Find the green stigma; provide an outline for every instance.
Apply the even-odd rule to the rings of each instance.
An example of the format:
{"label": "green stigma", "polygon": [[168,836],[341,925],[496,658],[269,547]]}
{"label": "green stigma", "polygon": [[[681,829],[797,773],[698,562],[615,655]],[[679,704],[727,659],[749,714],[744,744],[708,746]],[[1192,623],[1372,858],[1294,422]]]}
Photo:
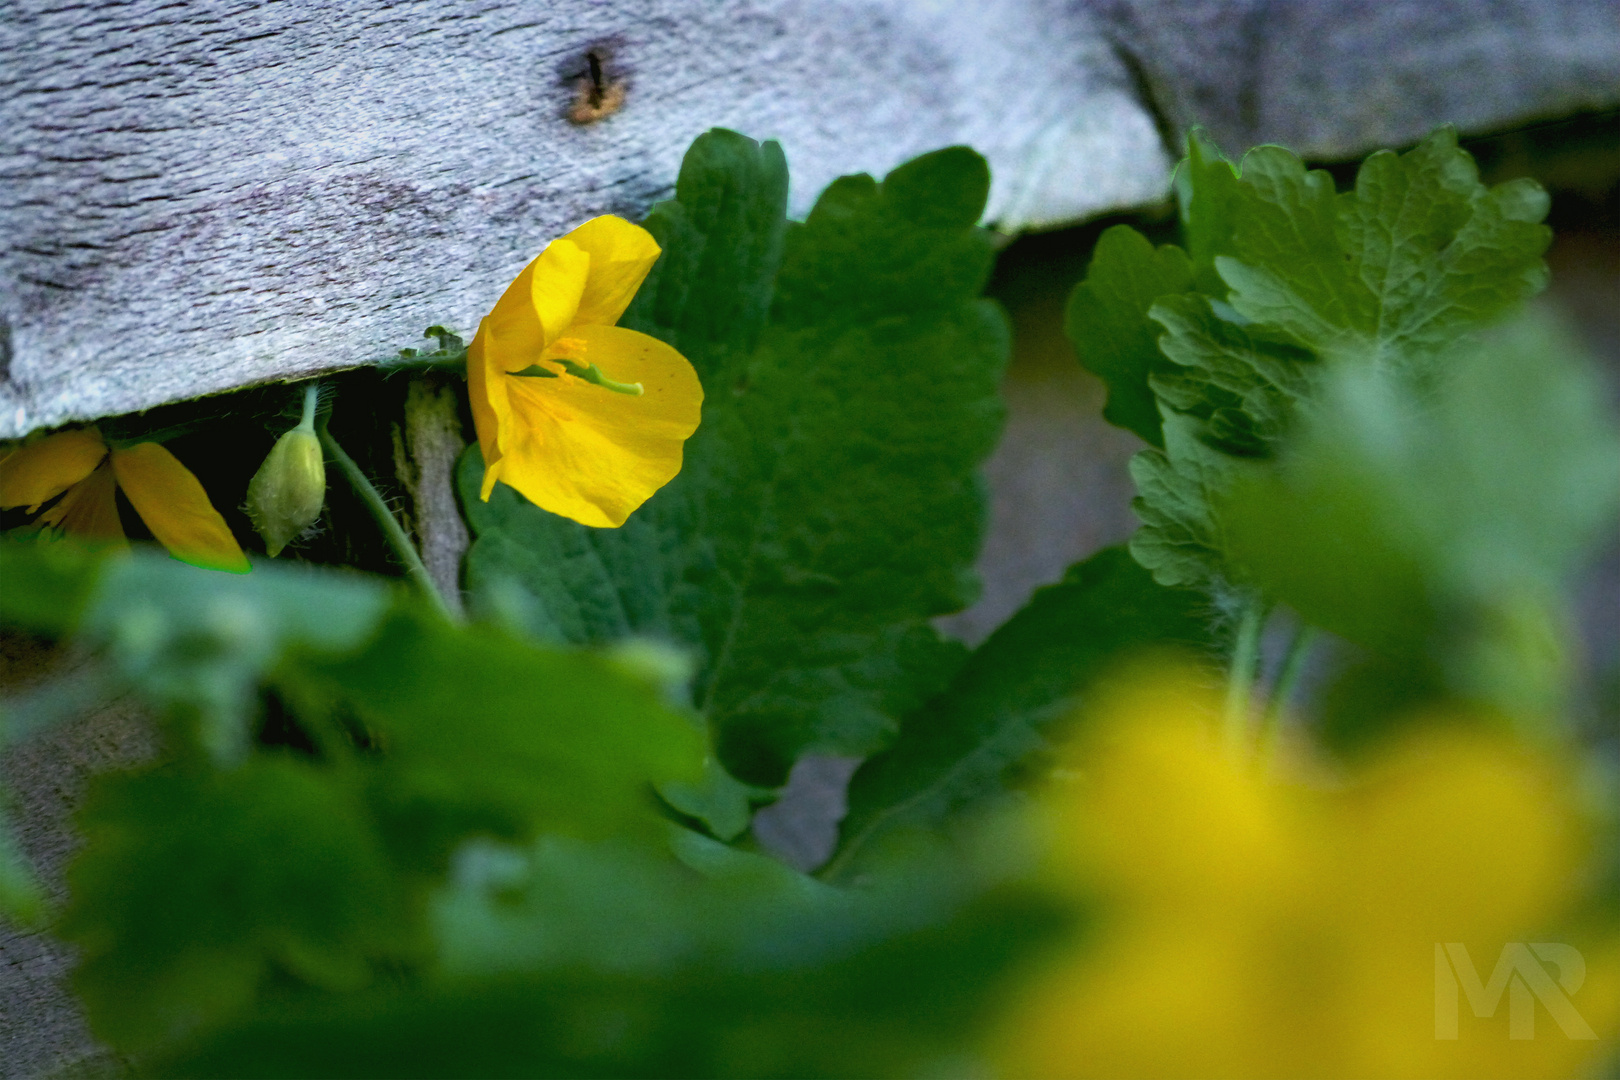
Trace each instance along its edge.
{"label": "green stigma", "polygon": [[[639,397],[645,393],[642,383],[625,383],[612,379],[593,363],[582,365],[572,360],[559,357],[550,361],[562,365],[567,374],[616,393]],[[554,378],[561,376],[537,363],[521,370],[509,373],[516,376]]]}

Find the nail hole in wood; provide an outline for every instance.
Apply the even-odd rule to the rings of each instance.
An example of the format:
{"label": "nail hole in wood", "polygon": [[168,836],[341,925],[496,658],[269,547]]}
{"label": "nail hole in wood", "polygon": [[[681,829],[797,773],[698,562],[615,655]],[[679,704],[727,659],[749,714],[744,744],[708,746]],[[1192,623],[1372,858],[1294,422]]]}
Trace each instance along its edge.
{"label": "nail hole in wood", "polygon": [[626,83],[611,70],[611,56],[606,48],[594,47],[586,51],[584,58],[585,68],[575,79],[575,96],[566,114],[568,121],[581,126],[594,124],[619,111],[625,103]]}

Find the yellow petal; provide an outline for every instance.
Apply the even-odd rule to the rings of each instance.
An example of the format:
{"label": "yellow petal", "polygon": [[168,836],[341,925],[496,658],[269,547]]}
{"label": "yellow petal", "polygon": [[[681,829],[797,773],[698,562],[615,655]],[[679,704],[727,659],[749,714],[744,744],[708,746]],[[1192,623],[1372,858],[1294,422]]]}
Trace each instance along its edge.
{"label": "yellow petal", "polygon": [[116,485],[112,465],[103,453],[104,460],[83,479],[69,488],[62,500],[45,512],[38,521],[41,525],[60,530],[64,534],[93,545],[125,546],[125,534],[118,514],[115,495]]}
{"label": "yellow petal", "polygon": [[563,237],[590,255],[589,276],[573,322],[584,325],[615,325],[661,253],[661,249],[648,231],[619,217],[608,215],[594,218]]}
{"label": "yellow petal", "polygon": [[502,471],[502,430],[509,417],[504,371],[518,371],[535,364],[548,346],[558,339],[574,319],[589,272],[591,257],[571,242],[563,238],[549,244],[514,280],[482,323],[469,348],[468,365],[469,392],[475,426],[486,465],[482,496],[485,502]]}
{"label": "yellow petal", "polygon": [[575,326],[569,334],[585,343],[589,360],[618,382],[643,384],[641,397],[616,393],[569,376],[552,379],[505,376],[511,418],[501,426],[501,479],[542,508],[594,527],[615,527],[681,470],[684,440],[699,426],[703,390],[695,372],[683,356],[662,341],[627,329],[599,325]]}
{"label": "yellow petal", "polygon": [[[530,265],[530,302],[543,332],[546,346],[560,337],[576,319],[581,300],[588,284],[591,268],[591,256],[568,240],[564,238],[552,241]],[[498,328],[503,338],[507,336],[504,328]],[[534,362],[530,358],[522,366]]]}
{"label": "yellow petal", "polygon": [[1575,816],[1550,763],[1521,748],[1486,735],[1461,731],[1440,731],[1413,738],[1370,771],[1369,781],[1343,794],[1341,835],[1333,848],[1339,874],[1326,880],[1328,898],[1342,908],[1345,924],[1391,941],[1509,940],[1557,910],[1582,861]]}
{"label": "yellow petal", "polygon": [[505,369],[490,356],[489,342],[489,319],[484,319],[468,348],[467,372],[470,407],[485,466],[481,498],[487,502],[502,470],[499,434],[501,424],[510,422],[511,411],[508,399]]}
{"label": "yellow petal", "polygon": [[56,433],[20,448],[0,460],[0,509],[24,506],[34,509],[87,478],[107,455],[107,446],[94,427]]}
{"label": "yellow petal", "polygon": [[207,568],[243,574],[251,570],[248,561],[220,514],[213,507],[199,481],[168,450],[155,443],[141,443],[127,449],[114,450],[111,457],[118,483],[155,537],[179,560]]}
{"label": "yellow petal", "polygon": [[562,334],[574,320],[590,270],[590,256],[568,240],[560,239],[552,242],[519,273],[483,322],[483,328],[503,343],[496,359],[515,365],[507,370],[518,370],[533,363],[543,349]]}

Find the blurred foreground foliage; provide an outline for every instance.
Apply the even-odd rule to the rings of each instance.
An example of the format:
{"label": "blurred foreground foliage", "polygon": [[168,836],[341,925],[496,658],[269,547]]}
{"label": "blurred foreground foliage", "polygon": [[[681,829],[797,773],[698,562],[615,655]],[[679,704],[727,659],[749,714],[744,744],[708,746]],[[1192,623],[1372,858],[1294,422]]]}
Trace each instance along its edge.
{"label": "blurred foreground foliage", "polygon": [[[855,895],[673,824],[657,811],[653,785],[700,776],[705,745],[694,712],[670,702],[669,669],[635,647],[581,651],[533,644],[494,626],[453,627],[384,579],[263,563],[245,578],[227,580],[145,551],[104,561],[67,547],[5,544],[6,615],[38,632],[69,628],[100,650],[104,694],[135,692],[158,713],[165,750],[157,762],[97,779],[80,817],[88,845],[69,875],[74,899],[54,927],[83,954],[75,982],[98,1034],[160,1075],[533,1075],[915,1071],[983,1008],[983,982],[1074,916],[990,871],[915,862]],[[84,704],[49,691],[13,702],[5,717],[13,738]]]}
{"label": "blurred foreground foliage", "polygon": [[[1401,1055],[1414,1017],[1380,1018],[1363,983],[1388,971],[1334,957],[1392,927],[1373,958],[1408,981],[1432,976],[1431,935],[1457,934],[1489,958],[1505,939],[1593,942],[1593,995],[1607,994],[1620,874],[1614,733],[1573,724],[1583,665],[1567,592],[1620,505],[1620,436],[1568,332],[1524,302],[1544,282],[1545,196],[1527,182],[1485,189],[1447,131],[1405,155],[1374,155],[1348,193],[1275,146],[1231,164],[1196,134],[1178,177],[1185,250],[1109,230],[1068,313],[1081,359],[1109,382],[1108,416],[1149,443],[1133,466],[1144,525],[1132,544],[1080,562],[971,652],[928,621],[970,603],[985,509],[977,471],[999,433],[1006,319],[981,296],[994,246],[977,224],[989,186],[983,159],[961,147],[831,185],[804,223],[788,222],[781,149],[717,130],[693,144],[675,191],[646,221],[664,252],[623,321],[680,349],[705,383],[704,417],[681,474],[618,530],[589,530],[498,488],[484,504],[476,446],[456,477],[475,540],[464,569],[469,625],[380,576],[260,560],[245,578],[211,574],[142,550],[112,558],[12,537],[0,544],[0,621],[89,651],[85,673],[6,700],[0,747],[129,693],[156,718],[158,757],[92,782],[66,910],[49,912],[20,852],[0,828],[0,906],[73,942],[91,1028],[144,1074],[170,1076],[929,1075],[985,1073],[1445,1072],[1498,1034],[1472,1027],[1459,1059]],[[797,760],[815,751],[863,756],[833,859],[813,878],[759,851],[748,825]],[[1266,1042],[1264,1025],[1210,1002],[1288,1003],[1298,979],[1319,979],[1341,1042]],[[1335,642],[1306,709],[1290,697],[1310,633],[1274,680],[1259,662],[1260,631],[1279,612]],[[1443,727],[1463,748],[1419,757],[1420,797],[1379,799],[1381,753]],[[1484,851],[1532,788],[1563,799],[1517,848]],[[1457,854],[1452,875],[1412,873],[1406,842],[1433,826],[1428,852]],[[1528,876],[1536,903],[1502,906],[1485,886]],[[1280,960],[1274,942],[1297,929],[1309,947]],[[1595,1008],[1590,1020],[1611,1040],[1618,1020]]]}

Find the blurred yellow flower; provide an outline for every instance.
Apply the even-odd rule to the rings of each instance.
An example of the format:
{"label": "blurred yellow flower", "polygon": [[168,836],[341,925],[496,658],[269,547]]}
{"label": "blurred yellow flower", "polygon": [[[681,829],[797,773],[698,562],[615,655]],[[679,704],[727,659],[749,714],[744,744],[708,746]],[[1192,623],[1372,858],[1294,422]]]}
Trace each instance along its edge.
{"label": "blurred yellow flower", "polygon": [[109,447],[95,427],[59,432],[23,446],[0,459],[0,508],[28,507],[31,512],[60,495],[61,499],[39,516],[38,525],[92,543],[122,546],[127,542],[118,514],[115,493],[120,488],[152,533],[177,559],[211,569],[245,574],[251,566],[224,521],[193,474],[160,444],[145,442],[126,447]]}
{"label": "blurred yellow flower", "polygon": [[[1544,947],[1576,895],[1583,854],[1581,823],[1557,764],[1522,747],[1475,730],[1436,726],[1338,784],[1235,758],[1219,745],[1214,697],[1186,680],[1165,684],[1122,694],[1064,770],[1038,810],[1057,882],[1092,899],[1099,916],[1087,935],[1040,972],[1015,999],[996,1037],[996,1056],[1005,1077],[1514,1077],[1575,1075],[1614,1050],[1620,1027],[1620,948],[1610,927],[1580,944],[1586,974],[1555,964],[1552,976],[1520,942],[1558,962],[1576,952],[1566,943]],[[1523,1038],[1526,1015],[1538,1009],[1533,1038]]]}
{"label": "blurred yellow flower", "polygon": [[521,272],[480,325],[468,352],[469,394],[485,468],[481,497],[487,502],[497,481],[508,484],[542,508],[590,526],[616,527],[682,468],[683,443],[698,427],[704,393],[694,369],[678,351],[657,339],[615,325],[661,252],[647,231],[613,215],[594,218],[552,243]]}

